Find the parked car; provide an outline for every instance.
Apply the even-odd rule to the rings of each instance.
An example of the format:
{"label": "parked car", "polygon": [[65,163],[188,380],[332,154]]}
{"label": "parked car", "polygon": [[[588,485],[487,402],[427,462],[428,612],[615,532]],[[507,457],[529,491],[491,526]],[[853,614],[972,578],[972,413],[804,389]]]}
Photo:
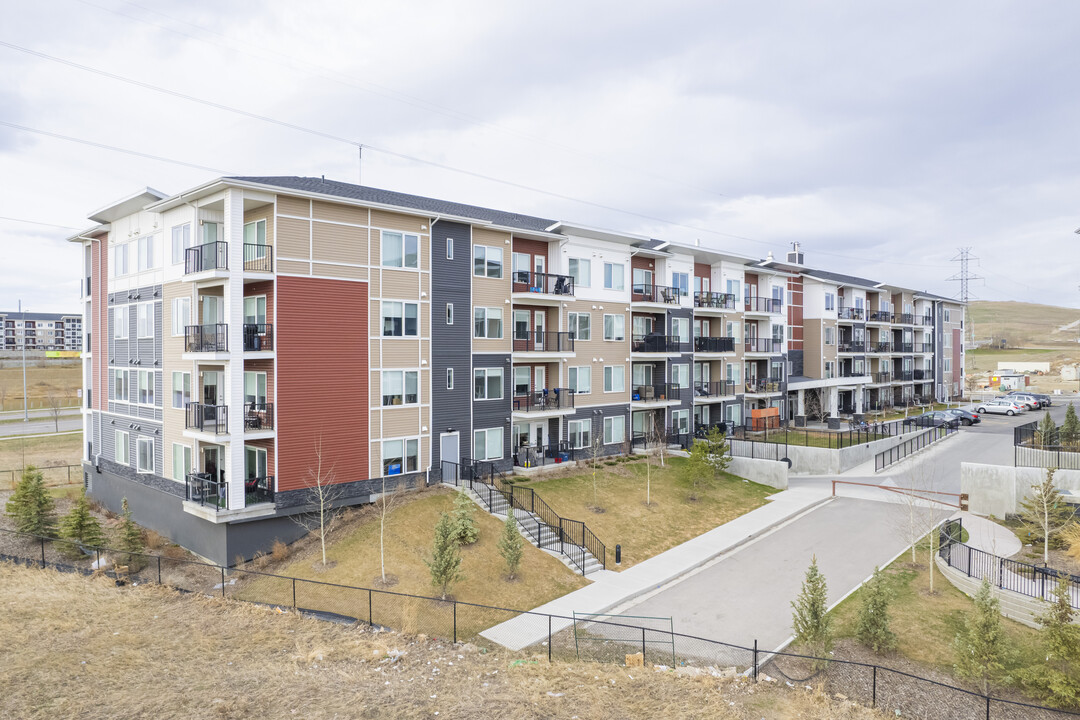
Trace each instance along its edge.
{"label": "parked car", "polygon": [[916,416],[908,417],[903,420],[903,425],[907,426],[922,427],[946,427],[955,429],[959,427],[961,423],[959,418],[943,411],[933,411]]}
{"label": "parked car", "polygon": [[998,396],[1004,399],[1008,399],[1017,404],[1023,405],[1027,410],[1036,410],[1041,407],[1041,403],[1038,399],[1031,395],[1026,393],[1019,393],[1017,394],[1011,394],[1004,396]]}
{"label": "parked car", "polygon": [[982,422],[979,415],[969,410],[955,408],[943,411],[960,419],[962,425],[969,426]]}
{"label": "parked car", "polygon": [[989,401],[979,403],[976,408],[976,412],[983,414],[1004,414],[1010,416],[1020,414],[1026,411],[1026,407],[1009,398],[996,398]]}
{"label": "parked car", "polygon": [[1052,400],[1048,395],[1024,391],[1013,390],[1006,394],[1006,397],[1022,396],[1025,395],[1030,396],[1038,400],[1040,404],[1040,407],[1048,407],[1052,405]]}

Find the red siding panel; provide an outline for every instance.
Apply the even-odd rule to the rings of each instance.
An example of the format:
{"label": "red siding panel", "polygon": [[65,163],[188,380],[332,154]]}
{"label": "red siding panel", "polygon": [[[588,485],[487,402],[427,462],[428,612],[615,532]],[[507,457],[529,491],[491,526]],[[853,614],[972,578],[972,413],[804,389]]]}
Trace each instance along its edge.
{"label": "red siding panel", "polygon": [[324,470],[332,467],[337,483],[367,479],[369,463],[368,379],[368,284],[337,280],[279,277],[277,281],[277,315],[275,322],[277,363],[278,490],[303,489],[315,462],[314,447],[321,440]]}

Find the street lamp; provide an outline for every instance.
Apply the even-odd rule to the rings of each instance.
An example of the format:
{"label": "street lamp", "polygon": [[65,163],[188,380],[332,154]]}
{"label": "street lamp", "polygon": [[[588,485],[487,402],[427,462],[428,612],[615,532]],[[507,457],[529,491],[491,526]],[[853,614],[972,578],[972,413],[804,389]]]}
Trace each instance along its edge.
{"label": "street lamp", "polygon": [[22,316],[23,325],[22,348],[22,365],[23,387],[24,415],[24,422],[28,422],[28,403],[26,373],[26,344],[27,340],[26,313],[21,304],[21,298],[19,301],[19,310]]}

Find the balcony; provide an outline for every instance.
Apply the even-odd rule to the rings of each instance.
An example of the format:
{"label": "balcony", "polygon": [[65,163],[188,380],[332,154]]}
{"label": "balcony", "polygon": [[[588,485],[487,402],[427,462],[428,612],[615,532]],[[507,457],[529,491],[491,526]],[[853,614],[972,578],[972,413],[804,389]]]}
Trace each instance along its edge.
{"label": "balcony", "polygon": [[211,405],[199,403],[188,403],[186,406],[185,429],[195,430],[216,435],[228,433],[228,407],[224,405]]}
{"label": "balcony", "polygon": [[546,389],[513,397],[513,411],[520,413],[547,413],[574,409],[574,393],[567,388],[555,388],[550,391]]}
{"label": "balcony", "polygon": [[745,312],[776,314],[782,313],[782,300],[778,299],[758,296],[750,296],[745,298]]}
{"label": "balcony", "polygon": [[275,480],[274,476],[267,476],[263,477],[249,477],[245,479],[245,506],[266,502],[272,503],[274,500],[274,492]]}
{"label": "balcony", "polygon": [[772,338],[758,338],[752,337],[746,339],[744,348],[745,352],[766,353],[779,353],[782,347],[782,342]]}
{"label": "balcony", "polygon": [[864,308],[840,307],[838,310],[838,319],[843,320],[862,321],[864,318]]}
{"label": "balcony", "polygon": [[889,323],[893,322],[893,313],[886,311],[873,311],[868,316],[868,322]]}
{"label": "balcony", "polygon": [[878,372],[872,374],[872,382],[875,384],[886,384],[892,382],[892,374],[889,372]]}
{"label": "balcony", "polygon": [[843,378],[857,378],[866,377],[871,374],[866,371],[861,369],[841,368],[838,374],[838,377]]}
{"label": "balcony", "polygon": [[893,382],[912,382],[914,378],[914,372],[911,370],[907,370],[905,371],[901,371],[895,372],[893,378]]}
{"label": "balcony", "polygon": [[934,325],[934,320],[932,315],[926,314],[927,315],[917,316],[915,324],[931,327]]}
{"label": "balcony", "polygon": [[250,402],[244,404],[244,424],[245,430],[273,430],[274,426],[274,412],[272,403],[262,403]]}
{"label": "balcony", "polygon": [[934,351],[933,347],[933,343],[914,343],[914,352],[919,353],[931,353]]}
{"label": "balcony", "polygon": [[915,316],[910,313],[904,313],[902,314],[896,315],[893,322],[900,324],[914,324],[915,320]]}
{"label": "balcony", "polygon": [[867,345],[862,342],[843,342],[838,345],[838,352],[843,353],[866,353],[868,349]]}
{"label": "balcony", "polygon": [[734,342],[734,338],[723,336],[717,337],[698,337],[694,339],[694,351],[700,353],[729,353],[734,352],[735,347]]}
{"label": "balcony", "polygon": [[679,304],[680,290],[675,287],[646,284],[632,284],[632,302],[647,303],[658,303],[662,304],[675,305]]}
{"label": "balcony", "polygon": [[185,331],[185,352],[228,352],[228,324],[220,324],[186,326]]}
{"label": "balcony", "polygon": [[663,384],[641,385],[637,385],[633,386],[632,395],[632,402],[644,403],[655,402],[677,402],[681,401],[681,390],[676,384],[670,383],[661,383]]}
{"label": "balcony", "polygon": [[737,383],[730,381],[706,381],[694,383],[693,390],[695,399],[708,399],[735,396],[739,387]]}
{"label": "balcony", "polygon": [[914,347],[913,343],[909,342],[902,342],[900,343],[894,343],[893,348],[893,354],[899,354],[912,353]]}
{"label": "balcony", "polygon": [[268,245],[244,243],[243,248],[243,269],[247,272],[260,272],[273,273],[273,247]]}
{"label": "balcony", "polygon": [[631,350],[636,353],[680,353],[682,346],[678,336],[652,334],[648,335],[633,335]]}
{"label": "balcony", "polygon": [[273,325],[264,323],[258,324],[251,324],[245,323],[243,326],[243,347],[244,351],[273,351]]}
{"label": "balcony", "polygon": [[572,276],[526,271],[512,271],[512,293],[533,293],[566,296],[574,296],[574,282]]}
{"label": "balcony", "polygon": [[213,270],[228,270],[228,247],[227,243],[219,241],[188,248],[185,252],[185,274],[190,274]]}
{"label": "balcony", "polygon": [[529,352],[568,353],[574,351],[574,334],[567,332],[543,331],[525,331],[524,334],[516,334],[513,340],[513,352]]}
{"label": "balcony", "polygon": [[736,298],[734,294],[726,293],[704,292],[694,292],[694,304],[695,308],[726,310],[736,310]]}
{"label": "balcony", "polygon": [[753,394],[772,393],[780,392],[781,388],[782,378],[770,377],[764,378],[748,379],[745,385],[745,392]]}
{"label": "balcony", "polygon": [[891,342],[879,342],[871,345],[871,351],[881,353],[891,353],[893,349],[893,346]]}
{"label": "balcony", "polygon": [[227,507],[227,483],[223,480],[215,480],[212,473],[199,472],[186,475],[185,500],[196,503],[203,507],[208,507],[216,511]]}

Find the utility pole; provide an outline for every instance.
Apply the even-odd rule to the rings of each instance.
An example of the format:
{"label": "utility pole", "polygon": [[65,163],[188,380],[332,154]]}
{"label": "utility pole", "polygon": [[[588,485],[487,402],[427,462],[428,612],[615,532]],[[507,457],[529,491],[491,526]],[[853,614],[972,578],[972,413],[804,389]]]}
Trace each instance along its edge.
{"label": "utility pole", "polygon": [[22,365],[23,387],[24,413],[24,422],[28,422],[28,402],[26,372],[26,343],[27,337],[26,318],[26,314],[22,307],[20,298],[18,303],[20,312],[22,316],[23,325],[22,346]]}
{"label": "utility pole", "polygon": [[953,275],[946,279],[948,281],[956,281],[960,282],[960,291],[957,296],[962,302],[967,303],[972,296],[969,292],[969,282],[973,280],[983,280],[984,278],[969,271],[969,262],[974,260],[977,263],[979,259],[971,254],[972,247],[965,247],[959,249],[958,255],[950,260],[953,262],[960,262],[961,266],[960,272]]}

